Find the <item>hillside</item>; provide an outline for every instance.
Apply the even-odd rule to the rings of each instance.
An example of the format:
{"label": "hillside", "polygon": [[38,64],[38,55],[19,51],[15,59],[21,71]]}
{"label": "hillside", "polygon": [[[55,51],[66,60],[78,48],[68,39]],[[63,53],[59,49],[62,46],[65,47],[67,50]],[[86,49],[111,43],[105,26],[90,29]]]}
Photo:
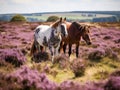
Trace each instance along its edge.
{"label": "hillside", "polygon": [[[80,44],[79,53],[79,58],[75,59],[75,45],[72,50],[73,51],[71,57],[69,58],[67,53],[65,54],[61,53],[60,56],[56,57],[55,62],[56,63],[52,64],[50,59],[48,56],[47,60],[40,62],[41,58],[35,58],[39,60],[38,61],[38,62],[33,61],[32,57],[29,54],[30,50],[33,40],[34,28],[41,24],[51,24],[47,22],[46,23],[40,22],[0,22],[0,75],[1,73],[0,80],[0,89],[7,90],[8,90],[13,87],[13,90],[17,89],[42,90],[120,90],[120,24],[118,23],[83,23],[81,24],[86,24],[91,26],[90,32],[90,36],[92,41],[92,45],[91,46],[87,46],[85,42],[82,40]],[[45,58],[46,54],[47,53],[40,53],[41,57]],[[77,75],[76,77],[76,73],[80,73]]]}
{"label": "hillside", "polygon": [[[48,12],[34,13],[30,13],[20,14],[26,17],[27,21],[32,22],[42,22],[46,21],[49,16],[53,16],[53,15],[61,17],[67,17],[68,22],[69,21],[71,21],[75,20],[73,21],[88,22],[119,22],[120,20],[120,11],[72,11],[68,12]],[[0,14],[0,21],[10,21],[13,16],[17,14]]]}

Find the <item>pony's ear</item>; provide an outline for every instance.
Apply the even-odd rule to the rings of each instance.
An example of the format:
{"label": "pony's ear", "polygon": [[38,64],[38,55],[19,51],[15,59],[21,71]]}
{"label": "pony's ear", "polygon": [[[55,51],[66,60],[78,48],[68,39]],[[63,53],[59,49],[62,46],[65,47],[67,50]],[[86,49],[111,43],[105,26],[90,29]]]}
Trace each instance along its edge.
{"label": "pony's ear", "polygon": [[91,29],[91,26],[89,25],[86,26],[88,27],[86,28]]}
{"label": "pony's ear", "polygon": [[64,21],[66,21],[66,17],[65,16]]}
{"label": "pony's ear", "polygon": [[87,25],[88,28],[90,28],[90,25]]}
{"label": "pony's ear", "polygon": [[61,16],[59,21],[62,22],[62,18]]}
{"label": "pony's ear", "polygon": [[82,32],[84,28],[83,26],[79,26],[79,28],[77,28],[81,31],[79,32]]}

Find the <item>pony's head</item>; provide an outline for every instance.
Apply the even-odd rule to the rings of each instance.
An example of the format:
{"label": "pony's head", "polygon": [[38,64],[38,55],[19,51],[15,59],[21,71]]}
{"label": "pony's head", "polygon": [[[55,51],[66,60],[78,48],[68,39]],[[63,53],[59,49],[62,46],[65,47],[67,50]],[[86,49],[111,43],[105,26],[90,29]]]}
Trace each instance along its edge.
{"label": "pony's head", "polygon": [[78,32],[81,37],[82,35],[83,40],[85,40],[88,45],[91,45],[92,44],[90,39],[89,32],[90,26],[84,25],[82,25],[77,22],[73,22],[72,24],[74,25],[79,32]]}
{"label": "pony's head", "polygon": [[64,24],[64,21],[63,23],[62,18],[59,19],[59,20],[52,24],[52,28],[53,27],[55,31],[54,30],[55,34],[56,35],[62,34],[60,35],[63,37],[67,37],[68,35],[66,24]]}
{"label": "pony's head", "polygon": [[90,30],[89,31],[90,27],[91,26],[84,25],[80,27],[79,26],[79,31],[80,29],[81,33],[83,40],[85,40],[88,45],[91,45],[92,44],[91,41],[89,34]]}

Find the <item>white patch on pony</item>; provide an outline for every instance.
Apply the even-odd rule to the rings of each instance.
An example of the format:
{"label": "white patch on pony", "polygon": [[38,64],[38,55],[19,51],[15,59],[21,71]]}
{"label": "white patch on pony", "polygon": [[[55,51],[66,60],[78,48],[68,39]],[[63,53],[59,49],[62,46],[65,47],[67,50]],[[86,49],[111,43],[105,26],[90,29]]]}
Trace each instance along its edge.
{"label": "white patch on pony", "polygon": [[63,25],[65,29],[65,37],[69,36],[68,35],[67,28],[66,24],[62,23],[61,25]]}
{"label": "white patch on pony", "polygon": [[45,36],[48,42],[49,38],[50,40],[51,31],[51,27],[46,25],[41,25],[36,28],[37,30],[39,27],[40,30],[37,34],[35,31],[35,37],[38,43],[42,46],[45,46],[43,44],[44,40],[43,42]]}

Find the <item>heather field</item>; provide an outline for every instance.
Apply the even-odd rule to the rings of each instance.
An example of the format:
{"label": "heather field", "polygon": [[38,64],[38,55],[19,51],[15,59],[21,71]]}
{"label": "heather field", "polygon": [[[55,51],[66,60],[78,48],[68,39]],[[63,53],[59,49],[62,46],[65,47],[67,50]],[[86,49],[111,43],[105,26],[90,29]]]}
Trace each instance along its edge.
{"label": "heather field", "polygon": [[59,56],[55,57],[55,62],[51,63],[50,55],[49,54],[49,49],[48,51],[47,49],[48,53],[44,52],[40,53],[40,52],[36,55],[33,56],[35,57],[30,56],[30,50],[33,40],[34,28],[41,24],[45,24],[49,25],[51,23],[45,22],[47,23],[33,22],[0,22],[0,90],[120,90],[120,23],[83,23],[81,24],[86,24],[91,26],[90,32],[90,36],[92,41],[92,45],[88,46],[86,44],[83,40],[80,43],[79,54],[79,58],[75,58],[75,47],[74,45],[72,49],[72,53],[71,57],[68,57],[68,53],[64,54],[63,53],[62,51]]}

